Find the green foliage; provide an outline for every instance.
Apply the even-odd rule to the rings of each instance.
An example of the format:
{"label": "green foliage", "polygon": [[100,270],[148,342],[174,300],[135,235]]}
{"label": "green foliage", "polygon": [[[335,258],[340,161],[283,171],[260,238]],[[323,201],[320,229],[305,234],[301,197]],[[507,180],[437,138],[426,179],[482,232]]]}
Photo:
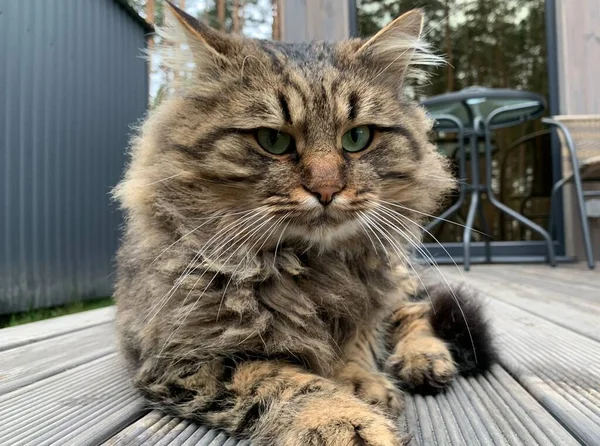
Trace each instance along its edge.
{"label": "green foliage", "polygon": [[[243,8],[243,13],[240,14],[240,25],[257,26],[268,24],[272,10],[270,1],[260,0],[238,0],[241,8]],[[217,7],[217,0],[207,1],[207,8],[198,15],[198,17],[216,29],[221,29],[221,25],[218,20]],[[233,27],[233,22],[234,0],[225,0],[225,26],[222,28],[227,32],[231,32]],[[155,23],[160,27],[164,22],[164,0],[155,0]],[[141,16],[145,17],[147,0],[127,0],[130,4]],[[193,4],[195,0],[187,0],[188,9]]]}
{"label": "green foliage", "polygon": [[58,307],[38,309],[33,309],[26,312],[9,315],[0,315],[0,328],[10,327],[23,324],[66,315],[113,305],[114,303],[113,299],[109,297],[97,299],[90,301],[81,301]]}
{"label": "green foliage", "polygon": [[395,17],[415,7],[424,8],[426,15],[426,28],[427,38],[437,50],[446,56],[449,65],[441,69],[436,69],[430,85],[423,89],[426,94],[431,95],[458,90],[473,85],[527,89],[544,94],[548,93],[545,33],[544,0],[525,0],[518,2],[511,0],[358,0],[359,33],[363,36],[371,35]]}

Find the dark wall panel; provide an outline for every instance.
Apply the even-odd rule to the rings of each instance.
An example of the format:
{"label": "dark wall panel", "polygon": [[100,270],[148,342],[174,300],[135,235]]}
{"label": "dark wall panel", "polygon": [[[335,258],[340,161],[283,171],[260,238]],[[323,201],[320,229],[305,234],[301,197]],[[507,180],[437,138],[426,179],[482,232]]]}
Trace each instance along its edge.
{"label": "dark wall panel", "polygon": [[113,260],[118,241],[121,216],[108,194],[122,174],[130,127],[137,123],[146,111],[148,90],[147,64],[140,56],[148,29],[116,0],[0,0],[0,314],[64,304],[68,302],[111,295]]}

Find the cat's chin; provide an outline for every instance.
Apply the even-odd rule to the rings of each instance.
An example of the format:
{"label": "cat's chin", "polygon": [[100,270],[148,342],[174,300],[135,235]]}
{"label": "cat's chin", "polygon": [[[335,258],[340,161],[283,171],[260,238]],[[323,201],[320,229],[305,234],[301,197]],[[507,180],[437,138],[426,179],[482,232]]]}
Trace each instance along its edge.
{"label": "cat's chin", "polygon": [[324,250],[337,249],[342,242],[356,235],[361,229],[359,222],[356,218],[349,218],[343,219],[337,218],[333,218],[324,214],[314,218],[308,219],[304,222],[295,225],[289,229],[290,235],[301,239]]}

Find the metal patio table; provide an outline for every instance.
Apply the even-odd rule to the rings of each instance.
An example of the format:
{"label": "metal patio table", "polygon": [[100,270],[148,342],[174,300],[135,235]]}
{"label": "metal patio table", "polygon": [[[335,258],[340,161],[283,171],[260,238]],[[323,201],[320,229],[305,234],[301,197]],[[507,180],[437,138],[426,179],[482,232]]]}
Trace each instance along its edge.
{"label": "metal patio table", "polygon": [[[463,181],[466,177],[466,154],[465,139],[469,140],[472,176],[470,185],[461,180],[458,201],[427,226],[428,231],[455,213],[460,209],[470,193],[470,204],[463,235],[464,257],[464,268],[469,271],[471,262],[470,249],[475,213],[479,214],[483,232],[486,236],[486,261],[492,264],[491,251],[491,233],[484,216],[481,197],[484,193],[492,205],[542,236],[547,246],[549,263],[553,266],[557,265],[553,242],[549,233],[543,228],[498,200],[495,195],[492,188],[492,130],[509,127],[540,117],[546,109],[546,100],[541,96],[531,92],[507,89],[471,87],[459,91],[431,97],[422,102],[436,122],[434,129],[438,132],[448,132],[457,133],[459,145],[459,175]],[[485,177],[483,183],[480,178],[479,141],[484,141]]]}

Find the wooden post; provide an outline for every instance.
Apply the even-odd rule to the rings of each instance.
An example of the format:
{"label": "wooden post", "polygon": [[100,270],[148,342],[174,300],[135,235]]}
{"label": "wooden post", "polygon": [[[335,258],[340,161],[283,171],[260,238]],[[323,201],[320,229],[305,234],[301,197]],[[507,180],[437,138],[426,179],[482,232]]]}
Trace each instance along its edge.
{"label": "wooden post", "polygon": [[[152,25],[154,24],[155,12],[155,0],[147,0],[146,7],[146,20]],[[152,72],[152,51],[154,44],[154,36],[155,35],[151,34],[147,36],[148,56],[148,76],[150,76]]]}
{"label": "wooden post", "polygon": [[277,41],[281,40],[281,8],[279,0],[272,0],[272,39]]}
{"label": "wooden post", "polygon": [[[560,114],[598,114],[600,110],[600,83],[597,76],[600,71],[600,2],[596,0],[555,0],[558,70],[559,110]],[[585,254],[574,192],[572,185],[565,185],[563,194],[564,204],[565,241],[568,255],[576,256],[579,260],[585,259]],[[600,259],[600,219],[590,219],[590,230],[596,259]],[[592,182],[590,189],[596,189],[600,186]]]}
{"label": "wooden post", "polygon": [[281,17],[281,36],[283,41],[290,42],[297,42],[315,40],[329,40],[333,41],[347,39],[350,35],[349,0],[280,0],[282,12]]}

